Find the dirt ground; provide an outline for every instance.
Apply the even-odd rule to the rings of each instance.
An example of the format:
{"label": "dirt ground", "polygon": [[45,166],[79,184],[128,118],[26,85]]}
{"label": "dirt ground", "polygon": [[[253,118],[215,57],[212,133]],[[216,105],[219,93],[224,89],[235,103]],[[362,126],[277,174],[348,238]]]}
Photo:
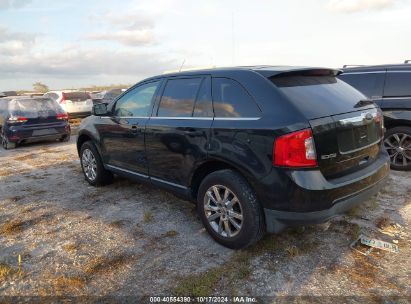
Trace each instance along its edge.
{"label": "dirt ground", "polygon": [[[0,296],[142,296],[165,295],[236,295],[260,297],[264,303],[264,297],[303,296],[316,296],[319,302],[336,302],[335,295],[343,301],[354,295],[359,303],[384,297],[395,299],[406,296],[411,301],[411,241],[410,237],[411,207],[411,173],[391,172],[388,185],[375,197],[348,213],[322,225],[289,229],[279,235],[268,236],[255,246],[246,250],[234,251],[218,245],[206,233],[195,213],[194,205],[179,199],[169,193],[150,186],[116,178],[112,185],[100,188],[91,187],[85,181],[81,171],[73,137],[69,143],[41,143],[25,145],[14,150],[0,150]],[[360,233],[389,242],[396,242],[400,250],[398,254],[375,249],[367,258],[352,250],[349,245]]]}

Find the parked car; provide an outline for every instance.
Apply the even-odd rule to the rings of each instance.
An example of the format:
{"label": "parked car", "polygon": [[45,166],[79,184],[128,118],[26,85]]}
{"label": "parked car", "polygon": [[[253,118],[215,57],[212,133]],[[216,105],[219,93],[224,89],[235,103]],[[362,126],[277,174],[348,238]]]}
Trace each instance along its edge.
{"label": "parked car", "polygon": [[385,126],[387,130],[385,137],[384,144],[390,156],[391,162],[391,168],[397,170],[411,170],[411,64],[406,63],[402,64],[370,66],[357,66],[351,67],[345,66],[344,73],[338,76],[341,79],[358,89],[379,106],[383,111]]}
{"label": "parked car", "polygon": [[0,92],[0,98],[7,97],[7,95],[2,92]]}
{"label": "parked car", "polygon": [[0,101],[0,131],[3,148],[8,149],[15,148],[18,144],[43,140],[52,140],[69,141],[70,137],[70,126],[68,122],[68,116],[60,106],[50,99],[42,97],[31,98],[22,96],[23,97],[3,98]]}
{"label": "parked car", "polygon": [[389,172],[389,157],[382,144],[383,132],[383,119],[380,109],[372,103],[364,103],[365,96],[349,85],[335,77],[340,71],[330,69],[264,66],[244,68],[225,68],[178,73],[152,77],[137,84],[112,103],[95,105],[93,109],[94,115],[83,120],[79,128],[77,147],[85,178],[91,185],[100,186],[110,182],[114,173],[164,188],[196,203],[199,215],[206,229],[216,241],[230,248],[242,248],[257,242],[266,231],[270,233],[278,232],[290,225],[321,222],[345,211],[362,202],[379,191]]}
{"label": "parked car", "polygon": [[101,103],[102,101],[103,96],[104,92],[100,91],[91,91],[93,92],[88,92],[90,96],[90,97],[92,100],[93,104]]}
{"label": "parked car", "polygon": [[116,88],[117,89],[112,89],[107,91],[103,91],[101,97],[101,102],[109,104],[107,103],[109,103],[126,91],[126,89]]}
{"label": "parked car", "polygon": [[78,118],[85,117],[90,115],[93,104],[93,102],[90,96],[87,92],[79,91],[52,91],[44,94],[44,96],[51,99],[55,101],[62,106],[62,107],[68,114],[70,118]]}
{"label": "parked car", "polygon": [[0,92],[0,96],[1,95],[8,97],[14,96],[18,96],[18,93],[15,91],[2,91],[4,92]]}

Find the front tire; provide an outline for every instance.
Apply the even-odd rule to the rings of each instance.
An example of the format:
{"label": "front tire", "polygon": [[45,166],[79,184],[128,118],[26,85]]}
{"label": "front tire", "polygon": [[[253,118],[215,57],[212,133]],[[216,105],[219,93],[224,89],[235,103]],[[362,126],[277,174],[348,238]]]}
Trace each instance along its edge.
{"label": "front tire", "polygon": [[411,127],[400,126],[389,129],[386,133],[384,141],[384,145],[389,155],[390,155],[391,167],[393,170],[410,171],[411,169]]}
{"label": "front tire", "polygon": [[87,181],[90,185],[97,186],[102,186],[110,183],[113,178],[113,174],[105,169],[99,154],[95,146],[91,141],[87,141],[81,146],[80,153],[80,160],[84,176]]}
{"label": "front tire", "polygon": [[247,181],[239,174],[232,170],[221,170],[212,173],[205,177],[199,188],[197,199],[197,211],[208,233],[219,243],[229,248],[236,249],[240,249],[252,245],[262,238],[265,230],[263,213],[253,190]]}

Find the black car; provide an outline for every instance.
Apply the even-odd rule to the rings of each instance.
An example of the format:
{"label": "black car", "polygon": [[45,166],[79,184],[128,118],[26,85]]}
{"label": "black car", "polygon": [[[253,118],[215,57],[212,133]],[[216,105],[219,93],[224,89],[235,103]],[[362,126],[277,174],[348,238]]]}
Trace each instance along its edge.
{"label": "black car", "polygon": [[100,104],[93,107],[94,115],[84,119],[79,129],[77,146],[85,179],[92,185],[99,186],[110,182],[114,173],[162,187],[196,203],[199,214],[207,230],[215,240],[230,248],[242,248],[254,243],[266,232],[279,232],[288,225],[321,222],[347,210],[378,192],[389,172],[389,157],[382,144],[383,132],[383,119],[380,109],[372,103],[363,102],[367,97],[336,77],[339,71],[331,69],[263,66],[259,67],[225,68],[162,75],[147,79],[135,85],[119,98],[108,105]]}
{"label": "black car", "polygon": [[54,140],[58,139],[62,141],[68,141],[70,138],[70,127],[67,114],[58,104],[48,98],[38,97],[30,98],[32,97],[23,97],[4,98],[0,99],[0,132],[2,140],[2,144],[5,149],[15,148],[19,144],[26,142],[30,142],[42,140]]}
{"label": "black car", "polygon": [[366,95],[371,100],[380,106],[383,112],[386,131],[384,143],[386,148],[390,156],[391,162],[391,168],[397,170],[411,170],[411,64],[403,63],[405,64],[369,66],[362,66],[346,67],[342,70],[345,72],[338,77],[356,88]]}

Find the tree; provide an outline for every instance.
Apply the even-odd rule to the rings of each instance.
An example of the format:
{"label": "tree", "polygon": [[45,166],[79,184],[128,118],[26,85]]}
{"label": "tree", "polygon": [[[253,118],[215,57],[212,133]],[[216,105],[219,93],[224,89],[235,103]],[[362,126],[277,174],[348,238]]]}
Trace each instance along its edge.
{"label": "tree", "polygon": [[48,86],[40,82],[37,82],[33,84],[33,89],[37,92],[45,93],[49,91],[49,90]]}

